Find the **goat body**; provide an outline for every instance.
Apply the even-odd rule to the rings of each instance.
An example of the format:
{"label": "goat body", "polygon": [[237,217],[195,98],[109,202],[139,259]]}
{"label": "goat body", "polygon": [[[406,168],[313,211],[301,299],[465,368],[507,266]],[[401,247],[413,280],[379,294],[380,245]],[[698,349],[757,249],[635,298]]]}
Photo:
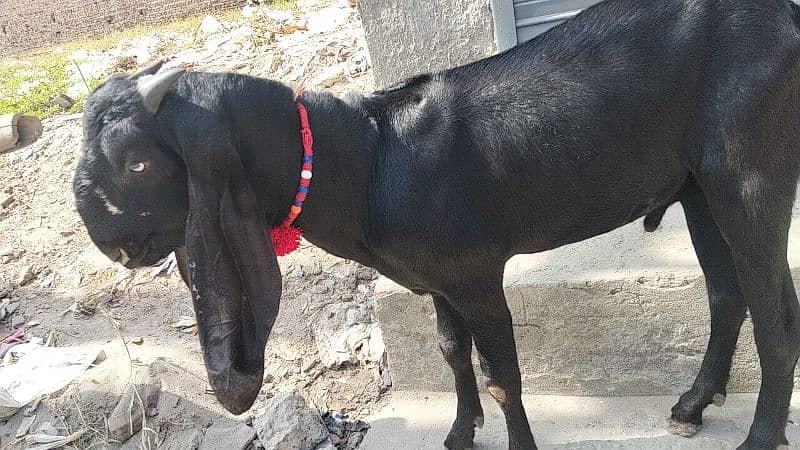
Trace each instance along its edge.
{"label": "goat body", "polygon": [[[797,134],[800,123],[800,38],[797,8],[783,0],[654,0],[607,0],[531,41],[503,53],[450,70],[417,76],[381,91],[338,99],[326,93],[305,92],[298,100],[307,106],[315,139],[314,179],[298,223],[309,241],[334,254],[369,265],[413,291],[433,295],[442,352],[454,372],[459,400],[458,416],[445,443],[450,449],[471,447],[475,428],[484,420],[469,356],[474,341],[492,394],[506,414],[510,448],[536,448],[520,398],[521,390],[511,319],[501,287],[504,263],[515,254],[543,251],[601,234],[648,215],[647,229],[654,229],[667,206],[680,200],[708,285],[714,329],[698,380],[671,410],[676,428],[700,428],[703,408],[724,394],[739,328],[748,307],[752,315],[764,381],[751,431],[741,449],[774,448],[784,443],[793,369],[800,352],[800,312],[786,257],[787,235],[800,167]],[[186,73],[167,94],[134,77],[112,79],[98,89],[86,104],[87,150],[76,175],[77,205],[93,239],[112,259],[124,252],[131,266],[150,263],[185,243],[189,262],[184,267],[194,295],[206,364],[218,397],[231,412],[249,408],[262,383],[264,345],[278,309],[281,281],[265,229],[282,221],[293,198],[302,150],[292,90],[276,82],[231,74]],[[159,172],[132,175],[124,169],[129,162],[146,161]],[[123,211],[150,211],[144,218],[102,210],[106,201]],[[163,205],[152,197],[160,193],[178,196]]]}

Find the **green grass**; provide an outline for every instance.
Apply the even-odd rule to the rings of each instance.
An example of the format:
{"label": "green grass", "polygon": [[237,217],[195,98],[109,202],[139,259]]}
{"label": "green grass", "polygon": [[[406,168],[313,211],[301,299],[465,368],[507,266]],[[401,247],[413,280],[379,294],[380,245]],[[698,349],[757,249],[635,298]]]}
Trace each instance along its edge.
{"label": "green grass", "polygon": [[[52,103],[52,99],[59,94],[66,94],[71,83],[68,71],[69,66],[74,66],[74,62],[69,59],[76,50],[97,51],[109,50],[122,42],[153,33],[170,31],[182,34],[194,34],[198,29],[205,15],[198,15],[155,26],[135,26],[95,38],[84,38],[47,48],[40,49],[27,55],[0,59],[0,114],[15,113],[34,115],[43,119],[62,111],[61,107]],[[85,90],[77,99],[70,112],[80,111],[88,92],[102,82],[101,78],[86,80],[89,90]],[[271,8],[297,11],[296,0],[270,0],[263,3]],[[213,14],[222,21],[231,21],[240,18],[240,10],[231,10]],[[168,47],[160,50],[166,55],[180,49]],[[19,94],[20,88],[38,82],[23,94]]]}
{"label": "green grass", "polygon": [[[59,94],[67,92],[70,84],[70,78],[66,68],[72,63],[66,53],[56,53],[50,52],[24,58],[7,59],[0,62],[0,114],[13,113],[31,114],[43,118],[50,116],[61,111],[61,107],[52,103],[52,99]],[[72,111],[78,110],[82,105],[83,97],[77,99]],[[87,80],[90,88],[96,87],[101,80]],[[20,90],[27,85],[26,93],[20,94]]]}

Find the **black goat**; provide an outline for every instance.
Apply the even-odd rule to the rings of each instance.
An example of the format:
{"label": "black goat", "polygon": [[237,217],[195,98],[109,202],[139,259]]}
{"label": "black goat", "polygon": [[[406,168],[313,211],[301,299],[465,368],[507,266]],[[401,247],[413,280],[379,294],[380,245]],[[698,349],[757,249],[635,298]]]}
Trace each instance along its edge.
{"label": "black goat", "polygon": [[[455,375],[458,398],[457,418],[445,443],[451,450],[469,447],[483,416],[469,355],[474,341],[492,394],[506,415],[510,449],[536,448],[523,406],[512,322],[501,285],[504,262],[514,254],[543,251],[598,235],[652,213],[649,229],[667,205],[680,200],[707,281],[713,327],[708,350],[696,381],[671,410],[675,426],[696,432],[705,406],[723,399],[739,328],[749,307],[764,377],[753,424],[742,449],[773,449],[786,443],[784,430],[800,346],[800,311],[787,260],[787,236],[800,168],[800,36],[797,11],[785,0],[607,0],[524,45],[462,67],[412,78],[393,88],[340,100],[324,93],[305,93],[297,100],[308,108],[315,139],[315,172],[307,202],[297,222],[309,240],[330,253],[369,265],[415,292],[434,296],[441,350]],[[187,246],[192,290],[208,374],[220,402],[234,414],[249,409],[262,384],[264,346],[279,308],[280,274],[267,229],[284,220],[296,190],[302,150],[294,92],[278,82],[232,74],[159,72],[159,64],[133,77],[112,77],[88,98],[85,116],[85,153],[77,169],[74,188],[79,211],[94,242],[110,257],[132,267],[155,263],[176,248]]]}

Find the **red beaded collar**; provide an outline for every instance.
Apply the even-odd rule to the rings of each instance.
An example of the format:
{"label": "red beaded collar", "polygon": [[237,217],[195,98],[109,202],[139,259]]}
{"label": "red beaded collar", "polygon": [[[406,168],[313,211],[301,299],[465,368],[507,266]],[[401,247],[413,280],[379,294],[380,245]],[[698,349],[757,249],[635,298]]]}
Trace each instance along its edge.
{"label": "red beaded collar", "polygon": [[[296,103],[296,108],[299,114],[301,128],[300,131],[304,153],[303,153],[302,166],[298,188],[292,205],[286,218],[279,226],[275,226],[270,229],[270,235],[276,256],[284,256],[296,250],[299,246],[303,231],[292,224],[302,211],[303,204],[307,196],[312,176],[313,164],[313,137],[310,127],[307,109],[298,99]],[[302,94],[302,90],[297,93],[297,99]]]}

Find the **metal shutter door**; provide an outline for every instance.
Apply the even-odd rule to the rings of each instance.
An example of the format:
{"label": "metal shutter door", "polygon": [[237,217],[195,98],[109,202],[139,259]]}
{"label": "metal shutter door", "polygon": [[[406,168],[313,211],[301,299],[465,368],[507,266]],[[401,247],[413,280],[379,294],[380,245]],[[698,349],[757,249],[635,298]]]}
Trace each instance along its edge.
{"label": "metal shutter door", "polygon": [[583,9],[597,3],[602,0],[513,0],[515,23],[516,29],[517,43],[522,43],[531,39],[541,33],[565,20],[575,16]]}

